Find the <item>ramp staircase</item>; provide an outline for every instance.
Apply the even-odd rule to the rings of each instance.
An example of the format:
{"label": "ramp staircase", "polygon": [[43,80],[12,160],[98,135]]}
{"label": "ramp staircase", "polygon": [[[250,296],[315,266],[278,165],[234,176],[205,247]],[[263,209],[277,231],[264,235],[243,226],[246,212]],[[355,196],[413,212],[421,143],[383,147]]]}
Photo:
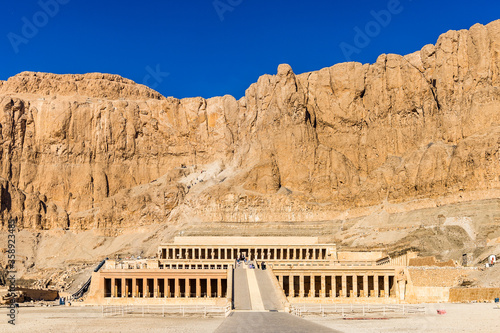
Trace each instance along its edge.
{"label": "ramp staircase", "polygon": [[[90,286],[92,277],[90,277],[83,285],[78,291],[71,295],[71,299],[78,299],[82,297],[88,290]],[[102,267],[108,258],[103,259],[94,270],[94,272],[98,272]]]}

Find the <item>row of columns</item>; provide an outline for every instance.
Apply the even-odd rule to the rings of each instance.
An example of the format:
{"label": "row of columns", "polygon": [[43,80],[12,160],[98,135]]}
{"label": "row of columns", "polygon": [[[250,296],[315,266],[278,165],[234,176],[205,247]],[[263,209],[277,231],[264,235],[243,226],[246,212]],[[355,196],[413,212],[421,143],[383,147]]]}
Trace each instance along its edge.
{"label": "row of columns", "polygon": [[[277,278],[286,296],[291,297],[385,297],[393,296],[391,290],[394,284],[394,275],[376,275],[365,274],[361,275],[357,274],[327,275],[316,275],[300,274],[288,275],[278,274]],[[306,278],[309,282],[307,287],[305,282]],[[327,276],[329,280],[329,286],[327,286]],[[371,280],[371,286],[374,289],[370,289],[370,285],[369,280]],[[296,288],[296,282],[298,279],[298,288]],[[287,285],[285,285],[285,277],[287,281]],[[362,286],[358,291],[358,285]],[[351,279],[349,284],[347,279]],[[318,286],[315,285],[318,280]]]}
{"label": "row of columns", "polygon": [[323,247],[313,248],[305,248],[301,247],[295,248],[280,248],[274,247],[250,248],[246,249],[240,247],[236,248],[202,247],[165,247],[160,249],[160,259],[167,259],[171,260],[180,259],[219,260],[221,259],[232,260],[238,259],[243,253],[248,259],[267,260],[325,260],[327,255],[327,249]]}
{"label": "row of columns", "polygon": [[104,278],[104,297],[160,298],[197,297],[226,297],[227,293],[227,278],[198,278],[108,278]]}

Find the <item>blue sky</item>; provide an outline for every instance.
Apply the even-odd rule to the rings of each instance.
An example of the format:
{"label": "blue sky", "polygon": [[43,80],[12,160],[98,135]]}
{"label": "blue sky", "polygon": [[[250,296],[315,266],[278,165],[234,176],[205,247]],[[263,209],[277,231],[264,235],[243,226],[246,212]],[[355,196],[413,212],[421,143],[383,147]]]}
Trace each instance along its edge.
{"label": "blue sky", "polygon": [[[161,0],[157,1],[35,0],[6,2],[0,13],[0,79],[4,80],[22,71],[36,71],[58,73],[75,73],[102,72],[118,74],[140,83],[146,83],[166,96],[185,97],[201,96],[205,98],[229,94],[238,98],[244,95],[246,88],[264,74],[275,74],[279,63],[289,63],[296,73],[308,72],[349,60],[372,64],[380,53],[406,54],[418,50],[427,43],[435,43],[439,35],[449,30],[466,29],[476,23],[485,24],[500,18],[500,2],[491,0],[463,1],[409,0],[355,1],[231,0]],[[360,31],[367,36],[355,38]],[[382,11],[387,15],[375,16]]]}

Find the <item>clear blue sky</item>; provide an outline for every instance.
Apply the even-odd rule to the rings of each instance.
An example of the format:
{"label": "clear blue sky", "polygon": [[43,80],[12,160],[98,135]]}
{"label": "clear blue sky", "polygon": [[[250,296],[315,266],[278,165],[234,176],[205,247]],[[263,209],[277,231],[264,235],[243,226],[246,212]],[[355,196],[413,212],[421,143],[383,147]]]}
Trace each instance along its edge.
{"label": "clear blue sky", "polygon": [[[262,74],[275,74],[278,64],[289,63],[296,73],[308,72],[346,61],[346,57],[340,46],[348,44],[358,49],[347,58],[364,63],[373,63],[380,53],[406,54],[418,50],[427,43],[435,43],[439,35],[451,29],[467,29],[475,23],[485,24],[500,18],[500,2],[491,0],[461,1],[400,0],[390,16],[390,24],[378,24],[370,11],[386,10],[398,0],[370,1],[299,0],[217,0],[217,11],[212,0],[160,0],[156,1],[60,0],[41,0],[42,4],[59,1],[59,9],[53,6],[41,6],[38,0],[7,1],[0,12],[0,52],[1,58],[0,79],[4,80],[22,71],[36,71],[58,73],[75,73],[102,72],[118,74],[140,83],[147,83],[165,96],[186,97],[198,96],[209,97],[230,94],[238,98],[244,95],[244,90]],[[367,24],[371,30],[369,40],[358,40],[355,45],[356,27],[365,32]],[[158,70],[159,74],[151,75]]]}

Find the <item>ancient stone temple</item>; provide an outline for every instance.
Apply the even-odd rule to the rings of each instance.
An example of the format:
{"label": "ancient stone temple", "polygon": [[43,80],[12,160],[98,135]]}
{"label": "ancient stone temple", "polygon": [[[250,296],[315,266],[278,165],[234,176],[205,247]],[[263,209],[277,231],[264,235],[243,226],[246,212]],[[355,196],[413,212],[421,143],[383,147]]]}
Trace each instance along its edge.
{"label": "ancient stone temple", "polygon": [[233,273],[238,261],[252,262],[256,268],[266,268],[276,279],[276,288],[289,301],[309,301],[320,300],[332,302],[361,301],[392,303],[404,300],[406,280],[404,271],[408,261],[414,254],[408,253],[396,258],[389,258],[384,252],[364,252],[338,251],[335,244],[320,244],[317,237],[176,237],[172,243],[159,245],[157,258],[151,259],[117,260],[108,260],[101,271],[94,273],[89,300],[93,302],[111,304],[136,303],[158,304],[187,302],[192,303],[214,304],[233,299]]}

